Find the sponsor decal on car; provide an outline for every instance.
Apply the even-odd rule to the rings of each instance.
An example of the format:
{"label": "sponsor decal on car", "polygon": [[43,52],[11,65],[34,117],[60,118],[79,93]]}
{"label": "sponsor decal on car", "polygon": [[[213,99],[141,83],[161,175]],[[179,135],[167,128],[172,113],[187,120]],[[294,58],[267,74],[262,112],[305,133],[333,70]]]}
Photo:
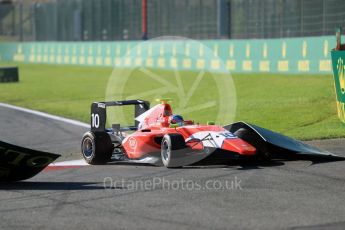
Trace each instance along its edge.
{"label": "sponsor decal on car", "polygon": [[134,137],[130,137],[128,141],[129,141],[129,146],[133,149],[135,149],[137,146],[137,141]]}

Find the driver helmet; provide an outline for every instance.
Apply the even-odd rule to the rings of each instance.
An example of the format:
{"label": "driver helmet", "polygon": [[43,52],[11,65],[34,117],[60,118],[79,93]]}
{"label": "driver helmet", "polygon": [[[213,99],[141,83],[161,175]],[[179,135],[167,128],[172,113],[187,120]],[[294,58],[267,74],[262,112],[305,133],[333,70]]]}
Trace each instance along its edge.
{"label": "driver helmet", "polygon": [[184,124],[184,120],[182,116],[181,115],[173,114],[175,115],[171,115],[170,118],[170,124],[177,124],[179,126],[183,126]]}

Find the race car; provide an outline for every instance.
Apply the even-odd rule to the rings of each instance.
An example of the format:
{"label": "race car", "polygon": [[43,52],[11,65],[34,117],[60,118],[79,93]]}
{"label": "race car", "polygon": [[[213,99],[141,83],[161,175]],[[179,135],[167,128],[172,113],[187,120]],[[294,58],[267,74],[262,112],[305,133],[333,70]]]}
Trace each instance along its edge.
{"label": "race car", "polygon": [[[91,130],[84,134],[81,144],[81,152],[86,162],[90,164],[104,164],[112,162],[146,163],[171,168],[194,165],[221,164],[226,164],[234,159],[244,158],[269,160],[273,158],[283,158],[300,156],[339,157],[329,152],[319,149],[285,136],[260,127],[243,122],[238,122],[223,126],[217,125],[212,122],[205,124],[199,124],[191,120],[186,120],[180,115],[173,113],[168,99],[162,99],[161,103],[150,108],[150,102],[143,100],[132,100],[105,102],[94,102],[91,106]],[[135,125],[123,127],[119,124],[113,124],[111,128],[106,128],[107,108],[111,106],[131,106],[135,106]]]}

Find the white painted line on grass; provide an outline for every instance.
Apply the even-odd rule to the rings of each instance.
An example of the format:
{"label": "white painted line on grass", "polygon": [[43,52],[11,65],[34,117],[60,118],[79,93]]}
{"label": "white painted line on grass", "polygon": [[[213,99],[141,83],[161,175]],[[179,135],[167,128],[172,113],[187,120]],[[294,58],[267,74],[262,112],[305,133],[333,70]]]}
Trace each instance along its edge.
{"label": "white painted line on grass", "polygon": [[12,109],[28,113],[39,116],[54,120],[63,122],[77,126],[88,128],[90,128],[90,125],[79,121],[66,118],[54,115],[29,109],[12,105],[7,104],[3,103],[0,103],[0,106],[3,107]]}

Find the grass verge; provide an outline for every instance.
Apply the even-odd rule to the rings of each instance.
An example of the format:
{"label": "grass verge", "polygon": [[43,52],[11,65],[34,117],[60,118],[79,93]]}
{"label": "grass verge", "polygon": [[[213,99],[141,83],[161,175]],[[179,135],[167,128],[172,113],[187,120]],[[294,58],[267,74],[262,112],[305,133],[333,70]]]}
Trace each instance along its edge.
{"label": "grass verge", "polygon": [[[272,74],[234,74],[233,78],[237,96],[237,107],[235,120],[242,120],[262,126],[302,140],[345,137],[345,126],[338,120],[335,102],[335,96],[332,75],[294,75]],[[29,108],[83,121],[88,122],[91,102],[104,100],[108,80],[112,73],[112,68],[96,67],[88,67],[57,65],[47,65],[12,63],[1,63],[0,65],[18,65],[20,70],[20,83],[0,83],[0,101],[6,103]],[[125,97],[147,90],[147,87],[156,87],[154,81],[143,77],[141,73],[134,71],[126,86]],[[205,82],[199,86],[200,91],[193,96],[192,100],[194,104],[201,104],[211,95],[219,94],[212,79],[206,75]],[[189,112],[188,117],[202,121],[212,119],[215,111],[211,110],[207,111]],[[183,86],[190,87],[197,77],[195,72],[180,72]],[[172,81],[170,75],[174,74],[170,71],[154,70],[155,74],[165,77],[168,81]],[[167,92],[165,96],[176,98],[171,92]],[[152,95],[144,99],[152,100],[156,95]],[[119,95],[114,92],[114,99],[118,99]]]}

